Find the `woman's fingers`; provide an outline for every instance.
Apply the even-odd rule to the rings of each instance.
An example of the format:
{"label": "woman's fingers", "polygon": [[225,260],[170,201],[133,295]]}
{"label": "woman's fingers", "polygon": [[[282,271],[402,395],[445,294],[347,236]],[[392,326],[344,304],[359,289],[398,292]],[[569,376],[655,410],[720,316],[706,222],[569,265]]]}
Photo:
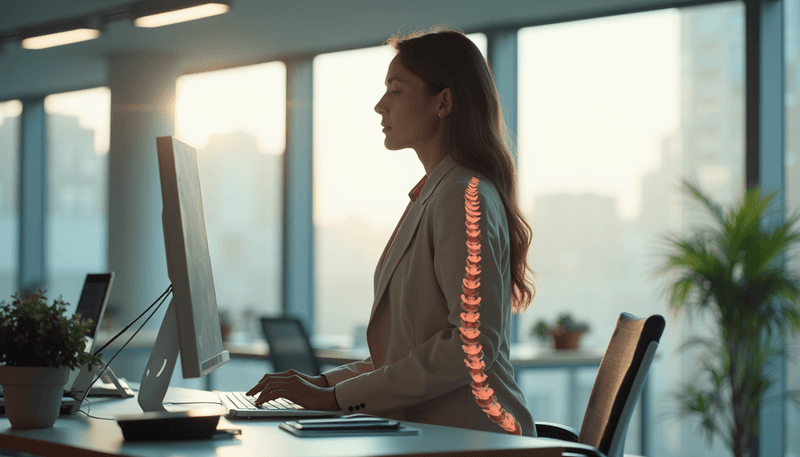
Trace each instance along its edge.
{"label": "woman's fingers", "polygon": [[280,398],[285,398],[307,409],[326,410],[334,410],[338,409],[335,398],[333,388],[324,388],[316,386],[300,376],[291,376],[278,378],[270,377],[261,387],[258,397],[255,403],[258,405]]}
{"label": "woman's fingers", "polygon": [[246,395],[251,396],[262,390],[265,384],[271,380],[285,378],[299,374],[293,370],[290,370],[285,372],[279,373],[269,373],[265,374],[253,388],[246,392]]}

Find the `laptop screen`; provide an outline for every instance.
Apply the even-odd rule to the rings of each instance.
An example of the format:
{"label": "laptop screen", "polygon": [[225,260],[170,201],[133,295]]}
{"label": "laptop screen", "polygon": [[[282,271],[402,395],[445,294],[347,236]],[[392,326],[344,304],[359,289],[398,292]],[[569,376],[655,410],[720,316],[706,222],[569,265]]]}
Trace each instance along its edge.
{"label": "laptop screen", "polygon": [[[108,274],[88,274],[85,282],[77,308],[76,313],[80,315],[82,320],[91,319],[92,324],[86,335],[91,343],[93,342],[96,331],[103,316],[108,297],[113,276],[113,272]],[[87,351],[91,350],[91,344],[87,344]]]}

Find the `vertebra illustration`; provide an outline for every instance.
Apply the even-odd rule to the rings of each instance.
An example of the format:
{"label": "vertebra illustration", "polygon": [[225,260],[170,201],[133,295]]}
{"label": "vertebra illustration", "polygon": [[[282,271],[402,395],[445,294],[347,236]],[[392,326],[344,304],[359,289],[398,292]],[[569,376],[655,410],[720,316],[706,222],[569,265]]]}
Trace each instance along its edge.
{"label": "vertebra illustration", "polygon": [[521,431],[518,421],[498,403],[493,390],[489,387],[488,376],[484,373],[485,365],[481,342],[480,323],[478,309],[481,304],[481,298],[479,294],[481,268],[480,263],[481,258],[480,229],[480,202],[478,194],[479,175],[472,178],[465,192],[466,233],[468,238],[466,243],[468,252],[465,277],[462,284],[461,307],[464,312],[460,313],[461,321],[460,329],[463,350],[466,356],[464,361],[473,380],[470,384],[477,403],[490,419],[502,427],[508,434],[520,435]]}

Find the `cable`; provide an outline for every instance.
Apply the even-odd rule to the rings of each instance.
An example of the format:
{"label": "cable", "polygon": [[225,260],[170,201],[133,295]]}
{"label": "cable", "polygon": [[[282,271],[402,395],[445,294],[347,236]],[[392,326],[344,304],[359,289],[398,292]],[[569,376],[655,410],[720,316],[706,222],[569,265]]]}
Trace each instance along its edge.
{"label": "cable", "polygon": [[[170,284],[164,292],[146,309],[137,317],[132,321],[124,328],[120,331],[98,350],[94,351],[93,355],[97,355],[101,352],[112,343],[120,336],[126,332],[133,324],[143,316],[164,297],[172,291],[172,284]],[[158,306],[161,307],[160,303]]]}
{"label": "cable", "polygon": [[[99,372],[96,377],[89,386],[86,391],[86,396],[87,396],[93,385],[99,380],[106,369],[119,353],[121,353],[130,342],[156,313],[168,297],[172,290],[172,285],[170,284],[166,291],[145,311],[149,310],[158,303],[156,307],[140,326],[114,355],[104,366]],[[144,313],[138,317],[130,324],[126,328],[130,327],[136,320],[143,316]]]}
{"label": "cable", "polygon": [[94,419],[111,421],[115,421],[117,419],[113,418],[107,418],[96,416],[94,416],[85,411],[81,410],[79,410],[78,413],[81,413],[85,415],[90,418]]}

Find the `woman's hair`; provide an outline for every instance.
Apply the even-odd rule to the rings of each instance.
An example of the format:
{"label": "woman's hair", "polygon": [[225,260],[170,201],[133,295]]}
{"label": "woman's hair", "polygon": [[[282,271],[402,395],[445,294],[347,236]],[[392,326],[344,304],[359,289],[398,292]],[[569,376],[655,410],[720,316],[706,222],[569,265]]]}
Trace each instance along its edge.
{"label": "woman's hair", "polygon": [[489,66],[479,50],[462,32],[449,30],[435,29],[430,31],[392,37],[386,42],[398,52],[403,66],[424,81],[429,94],[434,95],[446,88],[450,89],[452,96],[452,109],[445,118],[444,137],[446,151],[452,155],[457,162],[484,175],[495,185],[503,202],[508,220],[510,236],[512,284],[512,304],[514,312],[527,309],[535,293],[532,272],[527,262],[527,253],[531,242],[532,232],[519,207],[517,193],[515,163],[510,150],[511,144],[504,121],[497,91]]}

